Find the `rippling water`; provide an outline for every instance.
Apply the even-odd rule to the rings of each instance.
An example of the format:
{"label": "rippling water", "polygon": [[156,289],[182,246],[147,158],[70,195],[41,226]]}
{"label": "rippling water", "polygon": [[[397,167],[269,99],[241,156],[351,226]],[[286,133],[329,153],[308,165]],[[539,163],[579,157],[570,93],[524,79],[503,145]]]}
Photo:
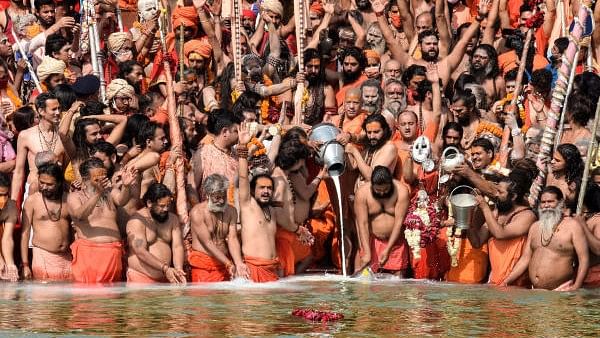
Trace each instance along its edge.
{"label": "rippling water", "polygon": [[[237,282],[177,287],[167,285],[151,286],[127,286],[95,287],[66,284],[0,284],[0,333],[1,337],[29,335],[41,337],[62,334],[75,335],[150,336],[196,337],[235,336],[292,336],[296,335],[377,336],[533,336],[556,337],[579,336],[600,336],[600,291],[583,290],[575,293],[562,293],[532,290],[494,288],[490,287],[388,279],[381,281],[367,281],[344,279],[338,276],[304,276],[267,284],[248,284]],[[342,312],[346,316],[342,321],[326,324],[310,322],[291,316],[291,311],[299,306]]]}

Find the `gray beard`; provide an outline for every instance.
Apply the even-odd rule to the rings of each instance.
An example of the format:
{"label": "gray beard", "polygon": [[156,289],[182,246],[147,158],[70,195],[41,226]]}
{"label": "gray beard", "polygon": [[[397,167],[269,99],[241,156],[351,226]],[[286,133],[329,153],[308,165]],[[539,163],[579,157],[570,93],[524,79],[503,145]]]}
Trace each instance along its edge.
{"label": "gray beard", "polygon": [[390,101],[386,104],[386,108],[394,117],[398,117],[398,116],[406,107],[406,103],[403,99],[402,101],[398,100],[392,100],[394,101]]}
{"label": "gray beard", "polygon": [[385,40],[380,41],[382,42],[376,43],[378,42],[374,42],[368,43],[369,50],[370,49],[376,51],[382,57],[385,52],[386,44]]}
{"label": "gray beard", "polygon": [[372,104],[363,104],[362,108],[367,111],[370,114],[376,113],[381,111],[381,107],[376,103]]}
{"label": "gray beard", "polygon": [[563,203],[561,203],[555,208],[548,208],[546,209],[538,208],[540,229],[546,234],[553,233],[558,225],[562,220],[563,216],[562,211],[563,207]]}
{"label": "gray beard", "polygon": [[224,211],[226,206],[226,204],[221,205],[213,203],[211,199],[209,197],[208,202],[208,210],[213,213],[220,213]]}

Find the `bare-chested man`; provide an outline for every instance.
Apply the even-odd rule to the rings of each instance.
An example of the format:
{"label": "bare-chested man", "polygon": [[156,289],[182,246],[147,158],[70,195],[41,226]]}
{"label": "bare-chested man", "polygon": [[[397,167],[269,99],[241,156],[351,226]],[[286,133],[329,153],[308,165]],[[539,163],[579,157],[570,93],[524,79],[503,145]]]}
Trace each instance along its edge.
{"label": "bare-chested man", "polygon": [[23,131],[19,133],[17,142],[16,163],[11,186],[11,198],[16,201],[21,193],[21,188],[25,178],[25,169],[26,161],[29,165],[29,175],[25,181],[26,185],[25,194],[27,195],[29,185],[33,182],[37,181],[37,168],[34,163],[35,156],[38,152],[45,151],[53,152],[57,157],[60,163],[63,163],[64,148],[57,129],[60,121],[60,107],[58,99],[52,93],[42,93],[36,99],[35,105],[40,118],[39,124]]}
{"label": "bare-chested man", "polygon": [[153,283],[168,282],[176,284],[185,284],[186,278],[183,268],[184,258],[184,252],[182,232],[176,215],[169,211],[173,197],[171,191],[164,185],[160,183],[153,183],[148,188],[142,199],[146,206],[138,211],[127,224],[127,235],[129,247],[128,258],[127,283]]}
{"label": "bare-chested man", "polygon": [[357,192],[354,207],[356,215],[357,230],[359,235],[361,250],[358,256],[355,271],[360,271],[368,266],[375,272],[383,270],[402,276],[408,266],[409,261],[408,246],[402,234],[402,226],[409,204],[409,194],[407,188],[398,181],[393,179],[391,171],[386,166],[375,166],[370,181],[359,188]]}
{"label": "bare-chested man", "polygon": [[17,219],[17,208],[15,202],[9,199],[10,179],[6,174],[0,174],[0,221],[2,224],[2,232],[1,247],[2,259],[0,259],[0,278],[9,280],[15,282],[18,280],[18,270],[15,264],[13,254],[14,245],[13,232]]}
{"label": "bare-chested man", "polygon": [[[563,216],[564,197],[560,189],[553,186],[548,186],[542,191],[539,210],[539,221],[533,224],[529,231],[528,238],[521,257],[510,274],[502,284],[506,285],[511,284],[528,269],[531,282],[535,288],[563,291],[572,291],[581,287],[588,271],[589,263],[589,257],[588,246],[585,235],[578,221],[573,218],[567,218]],[[577,270],[574,269],[577,260]]]}
{"label": "bare-chested man", "polygon": [[[62,168],[55,164],[51,163],[43,165],[38,168],[38,179],[39,191],[29,196],[24,205],[22,221],[22,233],[20,247],[23,266],[23,279],[30,279],[52,281],[68,281],[72,280],[71,265],[72,256],[69,249],[70,241],[70,216],[66,206],[67,196],[64,189],[64,178]],[[32,245],[33,257],[31,270],[29,264],[29,241],[32,228],[33,232]]]}
{"label": "bare-chested man", "polygon": [[207,200],[195,206],[190,213],[192,240],[192,249],[188,257],[189,262],[192,268],[191,282],[216,282],[229,280],[237,276],[248,279],[249,275],[247,268],[242,259],[240,243],[237,234],[237,210],[227,203],[227,194],[229,187],[229,181],[225,176],[218,174],[211,174],[203,181],[203,194],[207,196]]}
{"label": "bare-chested man", "polygon": [[440,77],[444,88],[451,77],[450,76],[459,65],[466,51],[467,45],[471,39],[478,31],[481,23],[487,16],[488,12],[489,0],[484,0],[480,2],[478,15],[458,42],[454,46],[451,52],[444,58],[439,59],[439,41],[438,34],[432,30],[427,30],[419,33],[418,39],[422,54],[422,59],[417,60],[408,54],[401,45],[397,43],[384,15],[385,3],[379,0],[373,0],[372,3],[373,10],[378,13],[377,18],[380,27],[393,56],[405,69],[414,64],[425,66],[429,63],[437,63]]}
{"label": "bare-chested man", "polygon": [[311,233],[302,232],[305,228],[294,225],[293,216],[286,212],[289,208],[284,198],[283,208],[273,208],[272,200],[274,185],[273,180],[269,175],[259,174],[253,177],[250,182],[248,173],[247,146],[251,139],[251,134],[245,125],[240,127],[239,134],[238,154],[239,158],[239,196],[241,213],[242,235],[242,252],[252,280],[258,282],[277,281],[280,268],[275,241],[277,224],[287,230],[298,233],[302,242],[307,242]]}
{"label": "bare-chested man", "polygon": [[72,271],[75,282],[94,283],[102,283],[121,281],[123,247],[121,235],[117,222],[117,208],[126,204],[129,199],[129,188],[135,180],[137,172],[133,169],[117,173],[115,184],[111,186],[104,163],[100,159],[93,157],[81,163],[79,169],[83,181],[81,191],[74,191],[68,196],[67,203],[68,209],[76,231],[76,239],[71,246],[73,256]]}
{"label": "bare-chested man", "polygon": [[360,176],[356,188],[358,189],[362,183],[369,181],[374,167],[379,165],[387,167],[392,173],[395,168],[397,160],[397,148],[390,140],[392,134],[391,129],[382,114],[375,114],[367,117],[362,125],[366,133],[368,141],[366,149],[361,152],[357,147],[352,144],[346,145],[346,151],[350,156],[350,163],[353,169],[358,169]]}

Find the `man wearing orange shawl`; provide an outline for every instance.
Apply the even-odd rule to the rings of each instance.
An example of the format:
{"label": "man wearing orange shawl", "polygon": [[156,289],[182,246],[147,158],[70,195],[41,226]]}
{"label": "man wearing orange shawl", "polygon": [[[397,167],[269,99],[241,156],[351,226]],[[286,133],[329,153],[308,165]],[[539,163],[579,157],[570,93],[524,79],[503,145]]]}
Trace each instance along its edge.
{"label": "man wearing orange shawl", "polygon": [[344,50],[344,52],[339,56],[342,63],[342,71],[341,73],[343,85],[336,94],[336,99],[340,107],[343,103],[347,90],[359,88],[361,85],[367,78],[363,73],[367,63],[366,59],[362,51],[356,47],[352,46]]}
{"label": "man wearing orange shawl", "polygon": [[[166,37],[165,46],[167,52],[167,56],[171,61],[171,72],[175,73],[179,61],[178,50],[176,47],[176,41],[179,37],[181,27],[183,24],[184,32],[184,41],[188,41],[194,38],[197,34],[199,22],[199,18],[196,9],[192,6],[187,6],[183,7],[177,7],[173,12],[171,19],[172,25],[174,32],[169,33]],[[165,81],[163,63],[163,50],[159,50],[155,56],[152,70],[150,76],[150,84],[154,85]]]}

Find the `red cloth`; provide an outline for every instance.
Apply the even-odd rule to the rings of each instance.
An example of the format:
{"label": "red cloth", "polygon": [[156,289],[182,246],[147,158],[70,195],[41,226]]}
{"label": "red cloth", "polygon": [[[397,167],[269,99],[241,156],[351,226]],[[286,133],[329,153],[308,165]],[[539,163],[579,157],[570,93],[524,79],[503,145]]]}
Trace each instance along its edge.
{"label": "red cloth", "polygon": [[388,242],[377,238],[371,235],[371,268],[373,271],[377,271],[381,268],[391,271],[397,271],[404,270],[408,267],[409,259],[408,246],[403,236],[399,238],[397,243],[392,248],[386,262],[383,267],[379,267],[379,257],[386,248],[388,244]]}
{"label": "red cloth", "polygon": [[38,247],[33,247],[32,272],[34,280],[47,281],[68,281],[72,280],[71,255],[67,253],[58,254],[50,252]]}
{"label": "red cloth", "polygon": [[248,9],[244,9],[242,12],[242,18],[252,18],[250,19],[254,20],[256,19],[256,15],[253,11]]}
{"label": "red cloth", "polygon": [[244,259],[247,266],[250,272],[251,279],[255,282],[259,283],[266,282],[277,281],[279,278],[277,272],[280,267],[280,263],[278,258],[273,259],[269,259],[253,257],[246,256]]}
{"label": "red cloth", "polygon": [[77,239],[71,244],[71,248],[73,256],[72,269],[74,281],[84,283],[106,283],[117,282],[121,280],[122,270],[123,244],[120,242],[98,243],[85,239]]}
{"label": "red cloth", "polygon": [[596,265],[590,268],[589,267],[588,273],[582,285],[586,288],[596,288],[600,287],[600,265]]}
{"label": "red cloth", "polygon": [[189,252],[188,259],[189,263],[192,268],[192,282],[218,282],[230,280],[230,276],[224,264],[216,259],[201,251],[192,250]]}
{"label": "red cloth", "polygon": [[420,250],[421,258],[418,260],[414,260],[411,252],[411,265],[415,279],[426,279],[441,280],[450,268],[450,257],[447,250],[446,241],[438,237],[435,242],[431,243]]}
{"label": "red cloth", "polygon": [[147,275],[137,271],[130,268],[128,268],[126,273],[127,277],[127,282],[130,283],[146,284],[161,283],[166,283],[168,282],[166,278],[164,277],[158,280],[148,276]]}

